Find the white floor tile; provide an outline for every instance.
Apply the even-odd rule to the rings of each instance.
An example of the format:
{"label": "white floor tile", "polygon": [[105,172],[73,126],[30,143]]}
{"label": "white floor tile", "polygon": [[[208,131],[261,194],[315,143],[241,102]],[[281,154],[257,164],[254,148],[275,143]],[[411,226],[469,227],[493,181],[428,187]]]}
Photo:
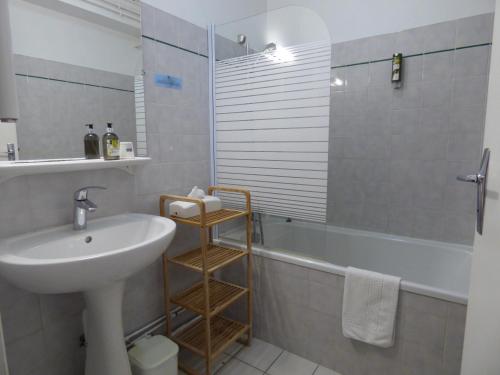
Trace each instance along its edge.
{"label": "white floor tile", "polygon": [[232,359],[228,364],[221,368],[217,375],[263,375],[263,372],[240,361],[236,359]]}
{"label": "white floor tile", "polygon": [[244,347],[235,357],[246,363],[265,372],[282,352],[282,349],[258,339],[254,338],[250,347]]}
{"label": "white floor tile", "polygon": [[312,375],[318,366],[316,363],[310,361],[298,356],[291,353],[284,351],[280,356],[275,362],[272,366],[267,372],[268,374],[273,375]]}
{"label": "white floor tile", "polygon": [[[186,365],[195,370],[202,373],[205,373],[205,360],[201,357],[192,353],[187,350],[181,350],[179,357],[179,361],[181,361]],[[222,367],[226,363],[228,363],[231,357],[225,354],[220,355],[215,361],[212,366],[212,372],[214,373]]]}
{"label": "white floor tile", "polygon": [[314,373],[314,375],[340,375],[339,373],[327,368],[320,366],[319,366],[317,370]]}

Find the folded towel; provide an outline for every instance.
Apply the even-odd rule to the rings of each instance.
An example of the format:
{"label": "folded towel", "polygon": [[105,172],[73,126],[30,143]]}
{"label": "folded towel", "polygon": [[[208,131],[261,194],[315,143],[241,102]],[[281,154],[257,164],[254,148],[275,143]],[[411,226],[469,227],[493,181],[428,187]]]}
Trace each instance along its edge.
{"label": "folded towel", "polygon": [[348,267],[346,272],[343,301],[342,322],[342,329],[345,337],[354,339],[385,348],[390,347],[394,344],[395,330],[395,321],[397,309],[399,287],[401,279],[397,277],[359,269]]}
{"label": "folded towel", "polygon": [[[185,218],[196,216],[200,214],[200,210],[198,204],[189,202],[175,201],[169,204],[169,210],[170,214],[178,217]],[[221,200],[217,197],[213,196],[206,196],[201,199],[205,202],[206,213],[217,211],[222,208],[222,204]]]}

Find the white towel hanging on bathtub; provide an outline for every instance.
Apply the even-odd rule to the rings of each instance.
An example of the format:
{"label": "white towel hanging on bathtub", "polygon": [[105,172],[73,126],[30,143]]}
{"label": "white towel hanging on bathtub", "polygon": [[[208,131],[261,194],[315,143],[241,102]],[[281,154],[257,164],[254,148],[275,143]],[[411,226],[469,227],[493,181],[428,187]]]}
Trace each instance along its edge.
{"label": "white towel hanging on bathtub", "polygon": [[343,301],[342,326],[344,336],[384,348],[390,347],[394,344],[396,315],[400,282],[401,278],[374,272],[348,267],[346,273]]}

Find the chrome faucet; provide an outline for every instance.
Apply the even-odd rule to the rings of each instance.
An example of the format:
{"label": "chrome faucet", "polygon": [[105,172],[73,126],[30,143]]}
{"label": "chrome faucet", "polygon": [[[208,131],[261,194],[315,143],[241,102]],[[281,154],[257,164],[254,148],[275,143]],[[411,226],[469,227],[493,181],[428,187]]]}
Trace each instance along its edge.
{"label": "chrome faucet", "polygon": [[89,189],[97,189],[106,190],[106,187],[96,186],[89,186],[81,188],[74,193],[74,216],[73,226],[74,230],[82,230],[86,229],[87,225],[87,212],[93,212],[97,210],[97,205],[91,201],[87,199]]}
{"label": "chrome faucet", "polygon": [[7,143],[7,151],[8,161],[14,161],[16,160],[16,156],[15,145],[14,143]]}

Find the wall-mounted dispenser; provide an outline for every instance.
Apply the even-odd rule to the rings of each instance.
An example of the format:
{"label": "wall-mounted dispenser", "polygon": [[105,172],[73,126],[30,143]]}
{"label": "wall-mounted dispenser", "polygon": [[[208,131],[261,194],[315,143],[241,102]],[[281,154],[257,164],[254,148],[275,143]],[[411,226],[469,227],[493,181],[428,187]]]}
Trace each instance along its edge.
{"label": "wall-mounted dispenser", "polygon": [[392,64],[392,76],[391,80],[394,88],[399,89],[397,88],[401,88],[402,83],[403,61],[403,54],[401,53],[395,53],[394,55],[393,53]]}
{"label": "wall-mounted dispenser", "polygon": [[19,112],[17,100],[17,94],[14,69],[13,64],[12,43],[11,36],[10,20],[8,4],[8,0],[0,0],[0,122],[15,122],[19,117]]}

